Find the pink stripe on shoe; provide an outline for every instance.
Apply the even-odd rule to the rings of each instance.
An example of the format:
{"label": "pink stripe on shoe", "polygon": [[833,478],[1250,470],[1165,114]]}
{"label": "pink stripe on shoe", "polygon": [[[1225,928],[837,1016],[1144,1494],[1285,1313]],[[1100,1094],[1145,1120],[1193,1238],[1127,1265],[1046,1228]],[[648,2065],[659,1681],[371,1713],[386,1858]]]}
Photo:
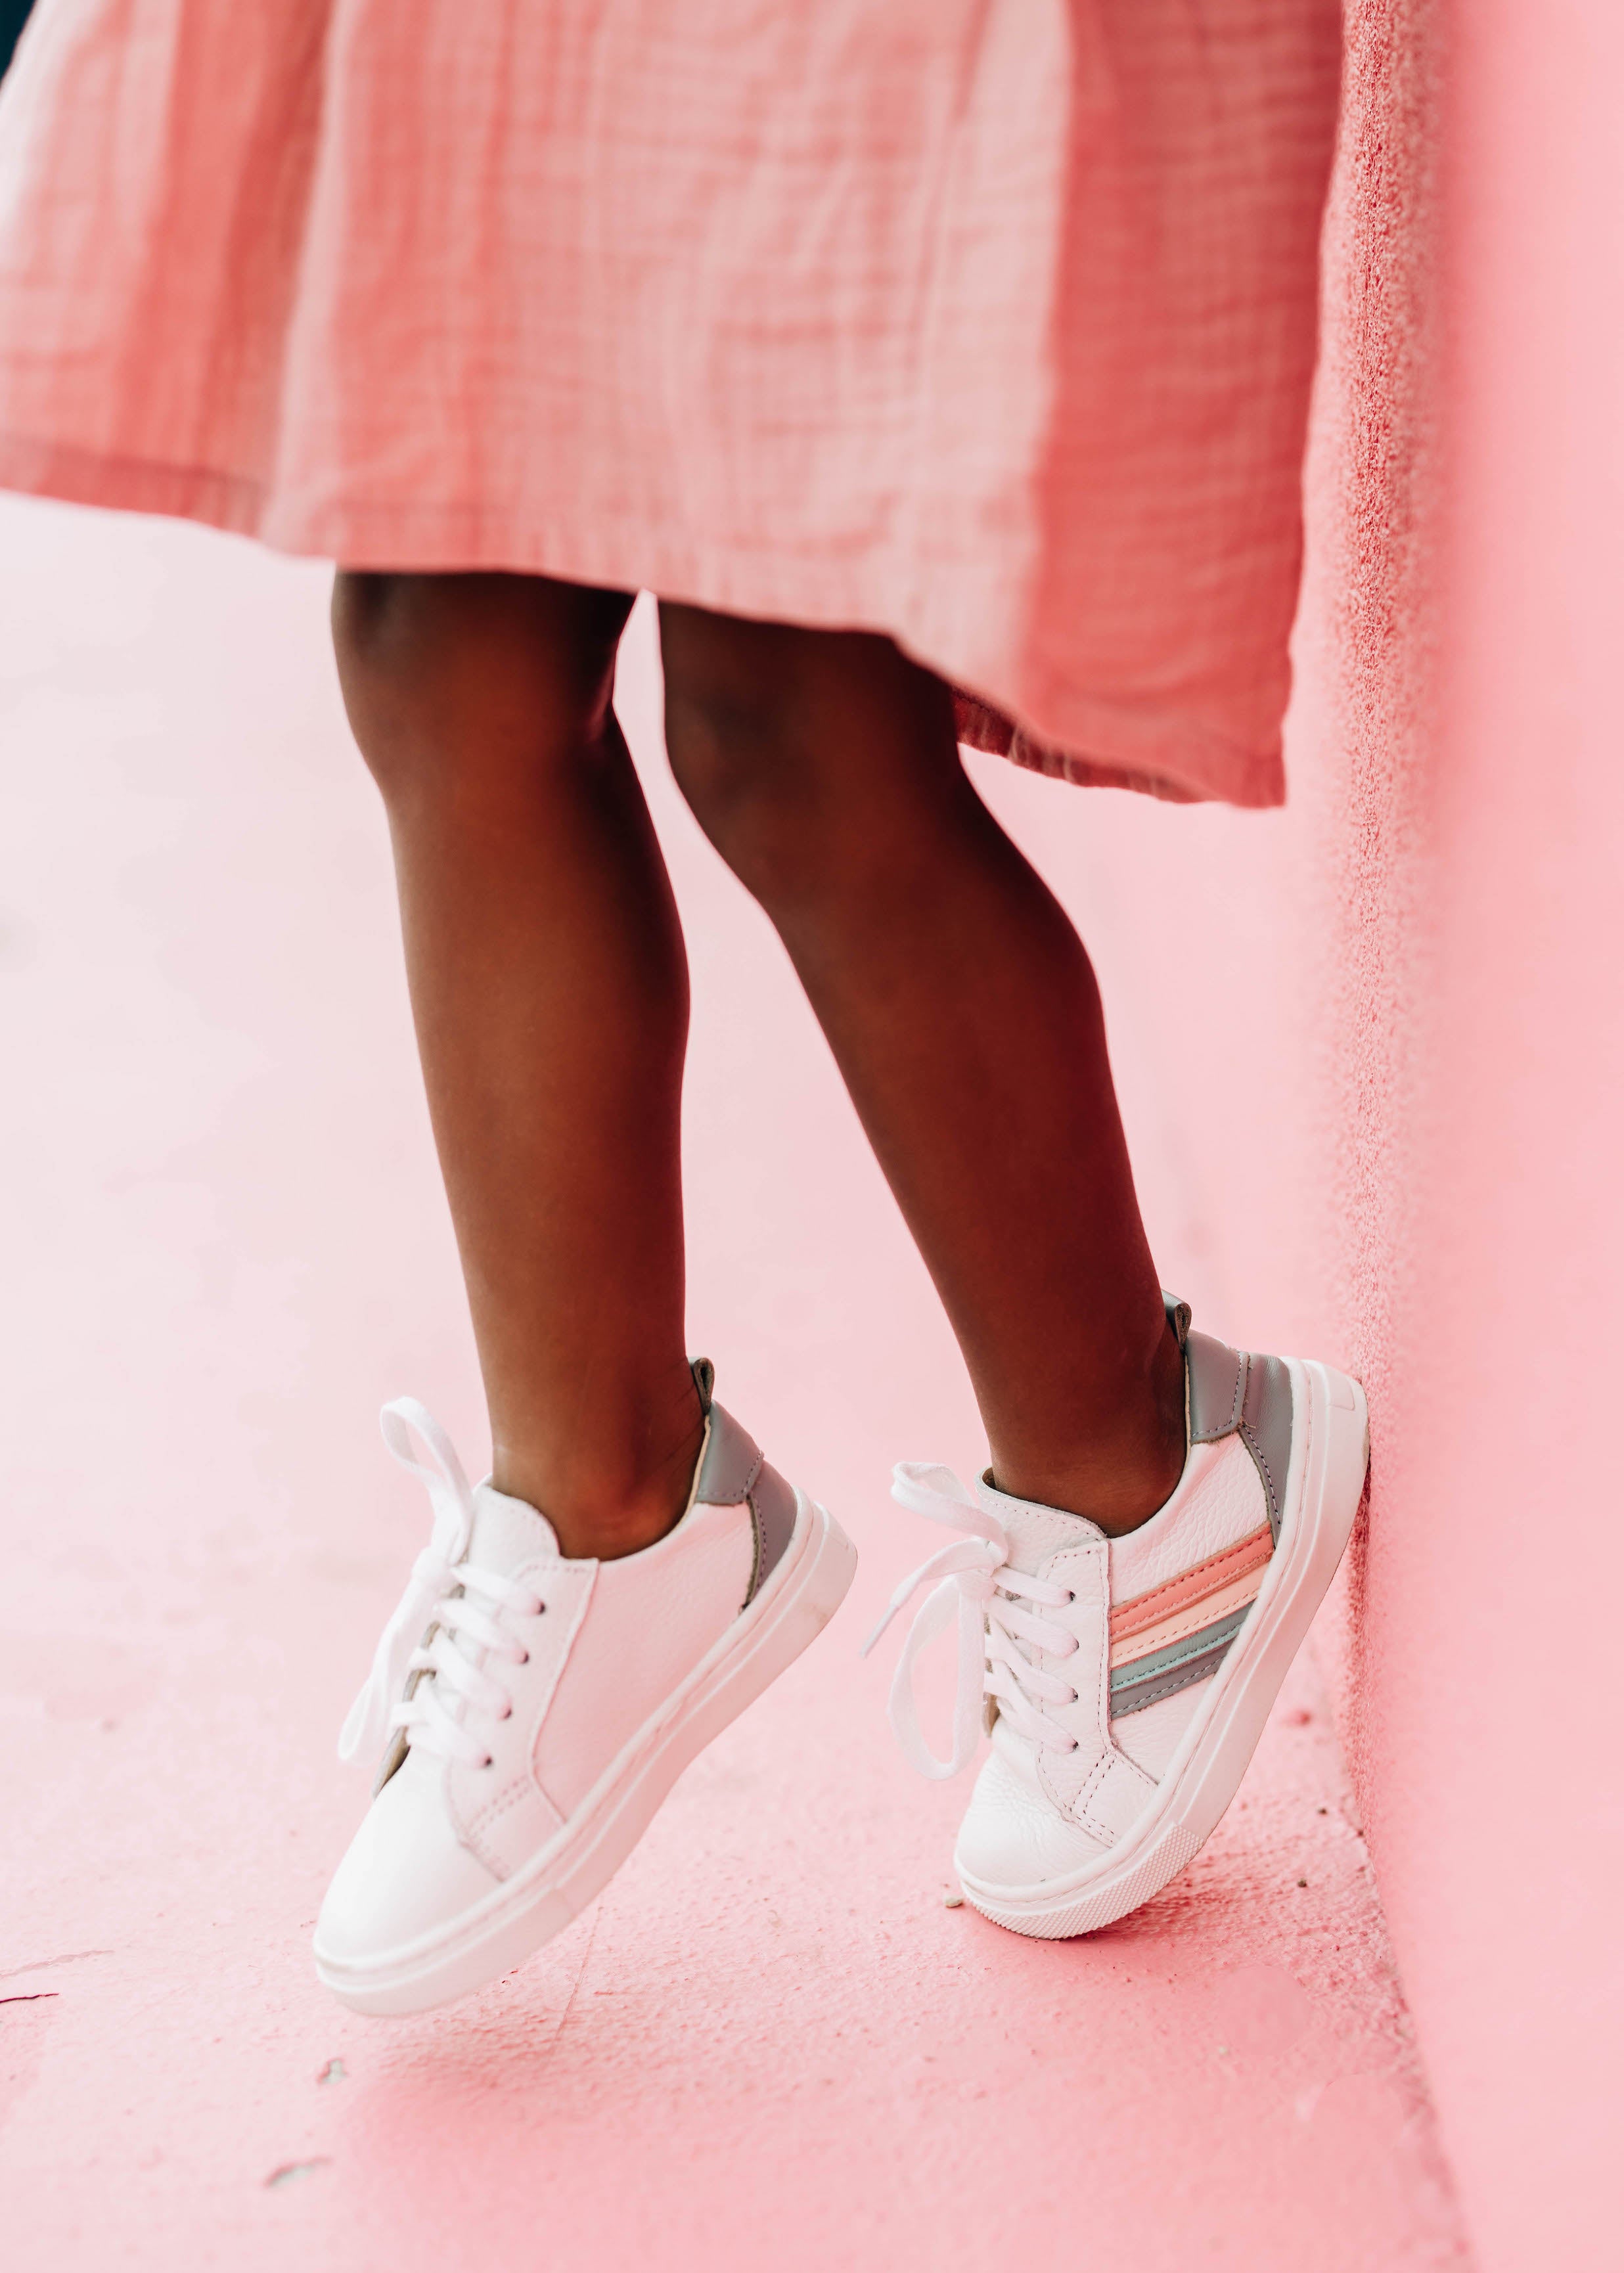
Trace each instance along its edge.
{"label": "pink stripe on shoe", "polygon": [[1261,1587],[1265,1566],[1258,1567],[1132,1636],[1111,1645],[1110,1665],[1112,1670],[1149,1656],[1202,1630],[1254,1601]]}
{"label": "pink stripe on shoe", "polygon": [[1110,1638],[1113,1647],[1159,1624],[1186,1608],[1223,1590],[1244,1576],[1266,1567],[1273,1554],[1273,1540],[1267,1522],[1256,1531],[1172,1579],[1112,1609],[1110,1619]]}

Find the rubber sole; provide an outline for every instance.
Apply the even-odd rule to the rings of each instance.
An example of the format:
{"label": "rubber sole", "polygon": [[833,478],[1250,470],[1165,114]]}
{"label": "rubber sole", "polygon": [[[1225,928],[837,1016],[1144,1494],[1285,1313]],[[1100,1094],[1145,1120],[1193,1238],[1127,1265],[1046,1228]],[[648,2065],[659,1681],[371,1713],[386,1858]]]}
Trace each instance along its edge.
{"label": "rubber sole", "polygon": [[780,1564],[756,1601],[630,1742],[547,1847],[469,1912],[410,1945],[362,1967],[327,1961],[317,1945],[316,1972],[325,1985],[352,2010],[379,2018],[402,2016],[442,2006],[515,1969],[560,1931],[601,1891],[640,1838],[683,1768],[804,1651],[839,1607],[856,1572],[856,1550],[826,1510],[798,1492],[795,1531]]}
{"label": "rubber sole", "polygon": [[1074,1874],[1028,1887],[994,1886],[959,1869],[965,1899],[995,1923],[1030,1937],[1059,1939],[1096,1932],[1141,1906],[1192,1861],[1233,1800],[1285,1677],[1345,1551],[1363,1493],[1368,1461],[1368,1414],[1364,1391],[1356,1381],[1317,1362],[1288,1360],[1294,1402],[1293,1448],[1279,1544],[1258,1599],[1146,1810],[1109,1853]]}

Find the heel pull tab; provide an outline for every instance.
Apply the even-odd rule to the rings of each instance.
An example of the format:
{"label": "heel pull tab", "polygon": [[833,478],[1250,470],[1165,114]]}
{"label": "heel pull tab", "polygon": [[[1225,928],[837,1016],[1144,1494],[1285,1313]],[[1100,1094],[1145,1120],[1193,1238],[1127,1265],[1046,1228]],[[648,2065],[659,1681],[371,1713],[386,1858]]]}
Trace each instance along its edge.
{"label": "heel pull tab", "polygon": [[712,1404],[715,1376],[714,1363],[708,1358],[701,1357],[690,1360],[690,1368],[703,1414],[708,1417]]}

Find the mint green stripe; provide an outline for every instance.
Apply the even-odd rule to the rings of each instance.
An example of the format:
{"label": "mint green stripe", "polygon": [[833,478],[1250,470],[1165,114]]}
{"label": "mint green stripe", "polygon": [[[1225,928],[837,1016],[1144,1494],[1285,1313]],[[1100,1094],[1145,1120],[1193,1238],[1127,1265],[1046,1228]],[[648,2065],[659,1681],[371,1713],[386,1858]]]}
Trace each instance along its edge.
{"label": "mint green stripe", "polygon": [[1120,1692],[1157,1679],[1182,1667],[1186,1662],[1227,1647],[1244,1622],[1252,1606],[1248,1603],[1177,1642],[1115,1669],[1109,1677],[1113,1703]]}

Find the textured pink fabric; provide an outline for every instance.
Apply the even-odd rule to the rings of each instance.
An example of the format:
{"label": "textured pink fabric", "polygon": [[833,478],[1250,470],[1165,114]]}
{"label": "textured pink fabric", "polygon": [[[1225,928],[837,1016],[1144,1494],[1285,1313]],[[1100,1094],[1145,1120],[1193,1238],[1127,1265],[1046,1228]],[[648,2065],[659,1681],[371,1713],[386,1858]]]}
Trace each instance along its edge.
{"label": "textured pink fabric", "polygon": [[1335,0],[43,0],[0,100],[0,484],[91,502],[187,515],[356,566],[511,568],[658,591],[749,614],[885,628],[963,688],[966,736],[1073,778],[1127,777],[1170,793],[1274,802],[1299,544],[1299,470],[1314,334],[1318,227],[1334,123],[1339,42]]}

